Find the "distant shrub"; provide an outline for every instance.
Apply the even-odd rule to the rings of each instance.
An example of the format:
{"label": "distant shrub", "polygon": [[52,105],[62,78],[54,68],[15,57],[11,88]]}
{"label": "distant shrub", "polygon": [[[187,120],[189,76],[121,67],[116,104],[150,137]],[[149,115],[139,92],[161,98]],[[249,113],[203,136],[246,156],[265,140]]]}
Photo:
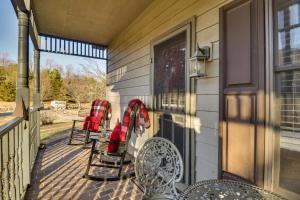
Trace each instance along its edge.
{"label": "distant shrub", "polygon": [[42,125],[46,125],[53,124],[53,123],[55,119],[55,117],[50,113],[46,111],[45,112],[41,112],[40,117]]}

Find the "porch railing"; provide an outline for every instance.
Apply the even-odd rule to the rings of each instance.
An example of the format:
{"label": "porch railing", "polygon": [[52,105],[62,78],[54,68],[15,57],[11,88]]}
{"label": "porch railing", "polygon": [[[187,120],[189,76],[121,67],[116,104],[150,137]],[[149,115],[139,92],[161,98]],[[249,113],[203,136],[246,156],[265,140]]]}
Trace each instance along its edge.
{"label": "porch railing", "polygon": [[35,109],[31,111],[29,117],[29,123],[30,143],[30,167],[31,171],[34,164],[37,151],[40,144],[40,139],[39,135],[40,131],[40,112],[36,109]]}
{"label": "porch railing", "polygon": [[24,197],[28,184],[30,184],[30,176],[33,166],[36,154],[38,150],[39,142],[39,110],[34,110],[30,112],[29,121],[26,121],[22,118],[16,118],[11,121],[7,124],[0,128],[0,181],[0,199],[2,200],[10,199],[14,199],[18,200]]}

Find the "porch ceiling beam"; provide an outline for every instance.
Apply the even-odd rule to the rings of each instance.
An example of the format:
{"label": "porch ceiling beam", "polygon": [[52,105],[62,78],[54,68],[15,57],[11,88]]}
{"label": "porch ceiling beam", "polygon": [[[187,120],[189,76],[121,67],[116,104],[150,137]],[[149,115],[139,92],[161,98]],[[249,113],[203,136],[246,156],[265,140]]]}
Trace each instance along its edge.
{"label": "porch ceiling beam", "polygon": [[35,18],[33,13],[31,10],[30,21],[30,30],[29,28],[31,38],[34,46],[35,50],[39,50],[40,48],[40,37],[38,32],[38,28],[36,24]]}
{"label": "porch ceiling beam", "polygon": [[61,54],[92,58],[97,59],[107,60],[107,47],[106,45],[96,44],[78,40],[70,39],[62,37],[55,36],[43,34],[39,34],[40,44],[40,48],[39,50],[44,52]]}

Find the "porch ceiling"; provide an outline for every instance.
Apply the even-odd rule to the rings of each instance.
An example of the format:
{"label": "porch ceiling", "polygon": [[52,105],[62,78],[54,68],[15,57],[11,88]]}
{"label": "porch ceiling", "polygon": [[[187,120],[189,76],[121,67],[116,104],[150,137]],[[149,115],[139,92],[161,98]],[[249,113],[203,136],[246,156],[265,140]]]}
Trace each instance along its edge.
{"label": "porch ceiling", "polygon": [[105,45],[108,45],[112,40],[121,30],[125,28],[150,4],[152,0],[50,0],[33,0],[33,3],[32,7],[39,33],[77,40]]}

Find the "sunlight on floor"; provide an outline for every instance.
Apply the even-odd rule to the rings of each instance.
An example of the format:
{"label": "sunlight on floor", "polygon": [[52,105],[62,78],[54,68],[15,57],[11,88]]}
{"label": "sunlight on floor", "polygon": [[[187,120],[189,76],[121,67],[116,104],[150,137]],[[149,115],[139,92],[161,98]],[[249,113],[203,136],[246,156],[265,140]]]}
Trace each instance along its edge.
{"label": "sunlight on floor", "polygon": [[[99,199],[115,199],[113,200],[122,199],[141,199],[142,193],[134,183],[130,179],[112,182],[101,182],[93,181],[82,178],[83,173],[84,174],[89,154],[89,149],[84,149],[79,145],[67,145],[68,140],[68,135],[62,135],[48,140],[46,142],[46,149],[40,150],[33,170],[32,179],[32,184],[28,191],[25,199],[31,200],[40,199],[55,199],[59,200],[68,199],[92,199],[90,200]],[[106,175],[116,173],[111,169],[107,169],[100,168],[94,169],[93,173],[97,175]],[[133,166],[129,166],[126,170],[133,170]]]}

